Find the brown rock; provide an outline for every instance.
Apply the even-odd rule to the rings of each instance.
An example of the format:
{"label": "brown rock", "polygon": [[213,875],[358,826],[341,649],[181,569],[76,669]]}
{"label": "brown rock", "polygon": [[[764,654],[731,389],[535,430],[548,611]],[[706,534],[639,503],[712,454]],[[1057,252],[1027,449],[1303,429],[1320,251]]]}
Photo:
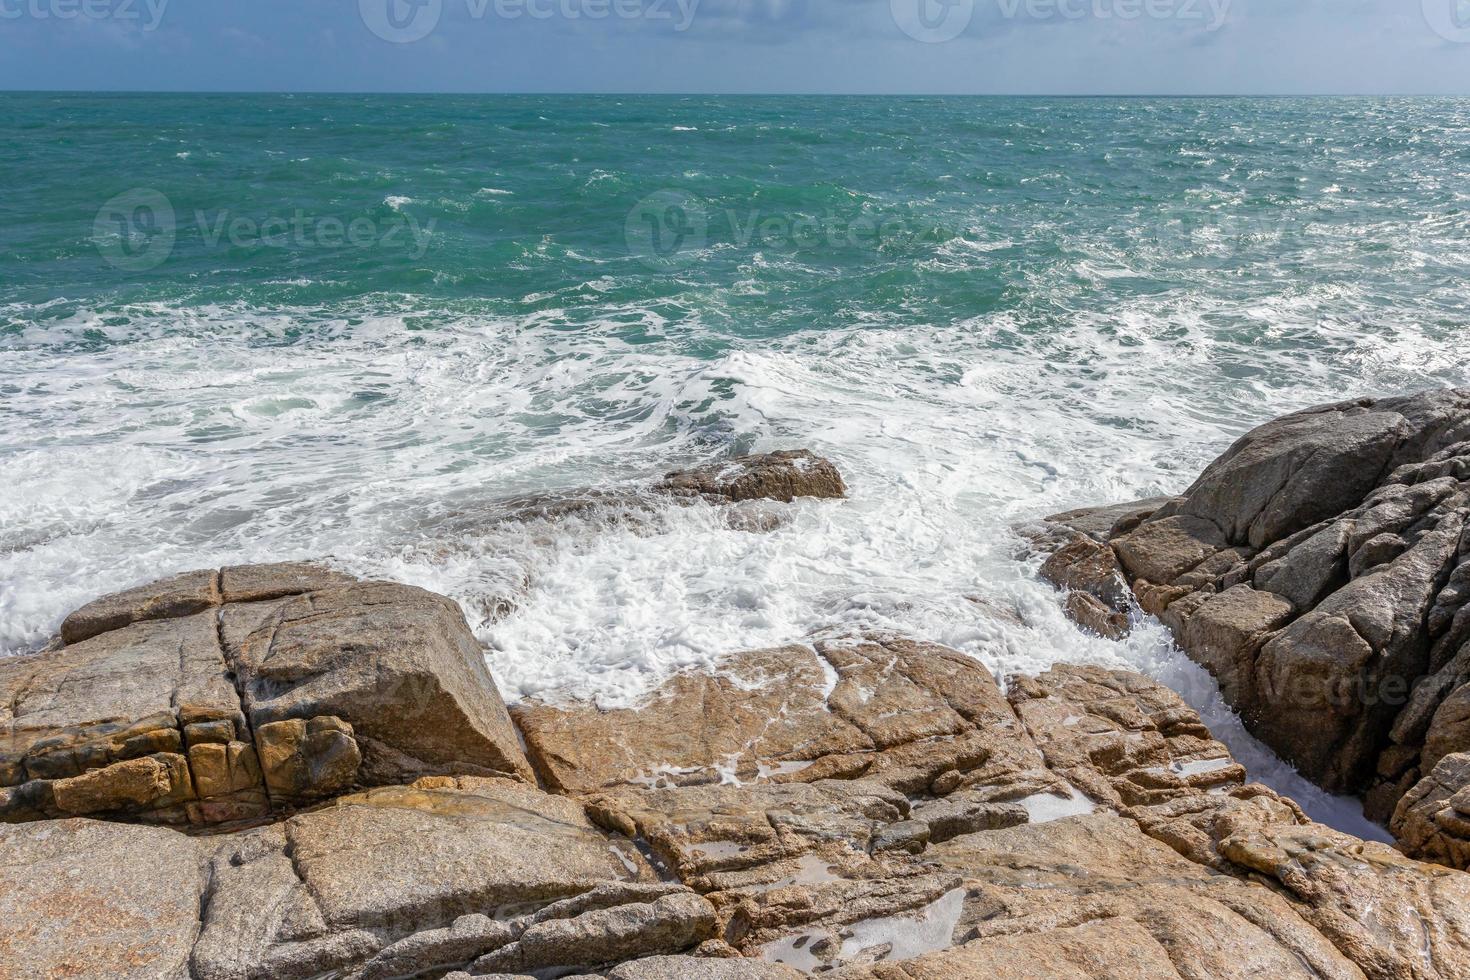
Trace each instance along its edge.
{"label": "brown rock", "polygon": [[485,664],[483,653],[453,601],[418,589],[387,583],[363,583],[263,604],[226,606],[221,628],[251,722],[257,730],[271,722],[332,716],[347,723],[362,755],[362,780],[370,784],[395,783],[428,774],[531,775],[507,712]]}
{"label": "brown rock", "polygon": [[805,449],[741,457],[721,463],[667,474],[659,488],[663,492],[733,501],[768,499],[790,502],[799,497],[841,498],[846,496],[845,482],[834,465]]}
{"label": "brown rock", "polygon": [[1126,637],[1131,630],[1131,622],[1127,615],[1110,609],[1100,601],[1087,593],[1075,592],[1068,595],[1063,608],[1069,618],[1083,629],[1105,639],[1120,640]]}
{"label": "brown rock", "polygon": [[199,911],[207,880],[204,845],[169,829],[112,824],[80,819],[0,827],[0,895],[4,895],[4,915],[0,915],[0,979],[13,980],[59,977],[135,978],[141,980],[189,980],[189,955],[199,928]]}
{"label": "brown rock", "polygon": [[385,583],[359,583],[313,565],[287,564],[195,573],[99,600],[72,616],[67,635],[84,638],[48,653],[0,662],[0,819],[13,821],[81,814],[119,815],[152,821],[210,823],[249,819],[344,792],[356,783],[393,783],[441,772],[533,778],[478,645],[451,601],[419,590]]}
{"label": "brown rock", "polygon": [[1470,753],[1445,755],[1426,776],[1405,793],[1393,815],[1391,827],[1401,846],[1410,856],[1464,870],[1470,867]]}

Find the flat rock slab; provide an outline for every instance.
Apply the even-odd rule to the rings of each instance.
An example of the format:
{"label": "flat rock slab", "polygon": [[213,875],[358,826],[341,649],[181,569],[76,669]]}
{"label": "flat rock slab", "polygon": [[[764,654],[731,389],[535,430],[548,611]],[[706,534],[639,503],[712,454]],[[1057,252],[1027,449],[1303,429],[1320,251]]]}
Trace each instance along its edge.
{"label": "flat rock slab", "polygon": [[[307,976],[362,967],[370,977],[417,945],[417,956],[457,956],[460,965],[511,945],[543,910],[604,888],[607,907],[649,897],[637,888],[654,886],[653,900],[666,892],[630,840],[613,838],[587,822],[580,806],[508,779],[428,777],[410,786],[375,789],[265,829],[226,839],[213,857],[213,888],[192,965],[199,980],[216,980],[244,976]],[[487,922],[517,922],[516,927],[492,928]],[[485,923],[461,922],[467,915],[484,917]],[[577,918],[575,902],[567,918]]]}
{"label": "flat rock slab", "polygon": [[190,980],[189,960],[199,929],[199,909],[208,882],[207,847],[168,829],[100,823],[87,820],[67,820],[0,827],[0,889],[5,913],[0,916],[0,978],[19,980],[47,977],[136,978],[140,980]]}
{"label": "flat rock slab", "polygon": [[[691,674],[675,677],[640,708],[605,712],[590,705],[557,706],[531,703],[514,710],[530,755],[546,783],[564,792],[583,793],[620,786],[671,786],[719,783],[810,781],[831,777],[869,775],[889,785],[924,784],[958,760],[982,756],[1023,768],[1040,757],[1026,757],[1026,744],[995,680],[978,661],[936,645],[890,637],[753,651],[728,658],[717,675]],[[914,745],[940,739],[943,746],[916,752]]]}

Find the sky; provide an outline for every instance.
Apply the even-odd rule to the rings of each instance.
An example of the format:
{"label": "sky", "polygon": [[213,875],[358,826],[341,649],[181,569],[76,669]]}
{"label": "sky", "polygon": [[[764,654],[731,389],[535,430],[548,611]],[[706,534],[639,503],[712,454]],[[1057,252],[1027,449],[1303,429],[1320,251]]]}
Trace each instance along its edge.
{"label": "sky", "polygon": [[499,92],[1119,94],[1470,94],[1470,0],[0,0],[0,89],[63,90]]}

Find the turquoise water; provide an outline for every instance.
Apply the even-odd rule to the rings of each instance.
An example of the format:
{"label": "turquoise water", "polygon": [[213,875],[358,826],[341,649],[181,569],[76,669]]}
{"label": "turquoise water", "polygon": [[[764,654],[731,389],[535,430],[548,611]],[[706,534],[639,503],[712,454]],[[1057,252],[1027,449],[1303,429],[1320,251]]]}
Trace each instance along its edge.
{"label": "turquoise water", "polygon": [[[879,626],[917,631],[968,650],[1002,672],[1072,659],[1135,664],[1213,697],[1153,625],[1122,646],[1083,638],[1064,621],[1007,530],[1015,522],[1071,506],[1178,490],[1240,431],[1280,411],[1342,397],[1468,382],[1464,336],[1470,263],[1470,100],[1242,100],[10,95],[0,95],[0,160],[11,179],[0,214],[0,650],[41,646],[66,610],[108,588],[215,562],[329,555],[350,569],[417,582],[456,597],[478,629],[506,694],[631,700],[669,672],[739,647],[784,642],[821,630]],[[652,528],[493,526],[490,503],[508,494],[590,484],[636,484],[674,464],[796,444],[831,455],[853,484],[847,504],[801,504],[774,534],[741,533],[704,508],[666,513]],[[518,606],[503,620],[487,614],[504,595]]]}

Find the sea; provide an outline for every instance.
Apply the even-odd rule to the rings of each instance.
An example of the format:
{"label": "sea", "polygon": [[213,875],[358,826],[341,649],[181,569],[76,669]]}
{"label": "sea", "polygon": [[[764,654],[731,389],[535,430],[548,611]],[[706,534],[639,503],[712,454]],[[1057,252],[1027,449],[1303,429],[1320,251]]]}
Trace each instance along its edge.
{"label": "sea", "polygon": [[[633,705],[676,671],[717,665],[730,652],[864,630],[892,630],[955,646],[1003,677],[1071,661],[1140,669],[1179,689],[1258,777],[1338,827],[1381,837],[1350,802],[1324,796],[1247,735],[1210,680],[1147,618],[1122,644],[1085,636],[1067,621],[1016,528],[1059,510],[1178,492],[1239,435],[1277,414],[1328,401],[1470,383],[1470,100],[1418,98],[1248,99],[27,94],[0,95],[0,368],[0,656],[43,648],[67,612],[97,595],[191,568],[309,558],[449,594],[463,607],[506,698]],[[588,488],[635,492],[669,469],[797,446],[833,459],[849,482],[849,500],[796,502],[775,528],[754,528],[711,506],[658,505],[635,521],[585,511],[556,520],[504,521],[501,500]]]}

